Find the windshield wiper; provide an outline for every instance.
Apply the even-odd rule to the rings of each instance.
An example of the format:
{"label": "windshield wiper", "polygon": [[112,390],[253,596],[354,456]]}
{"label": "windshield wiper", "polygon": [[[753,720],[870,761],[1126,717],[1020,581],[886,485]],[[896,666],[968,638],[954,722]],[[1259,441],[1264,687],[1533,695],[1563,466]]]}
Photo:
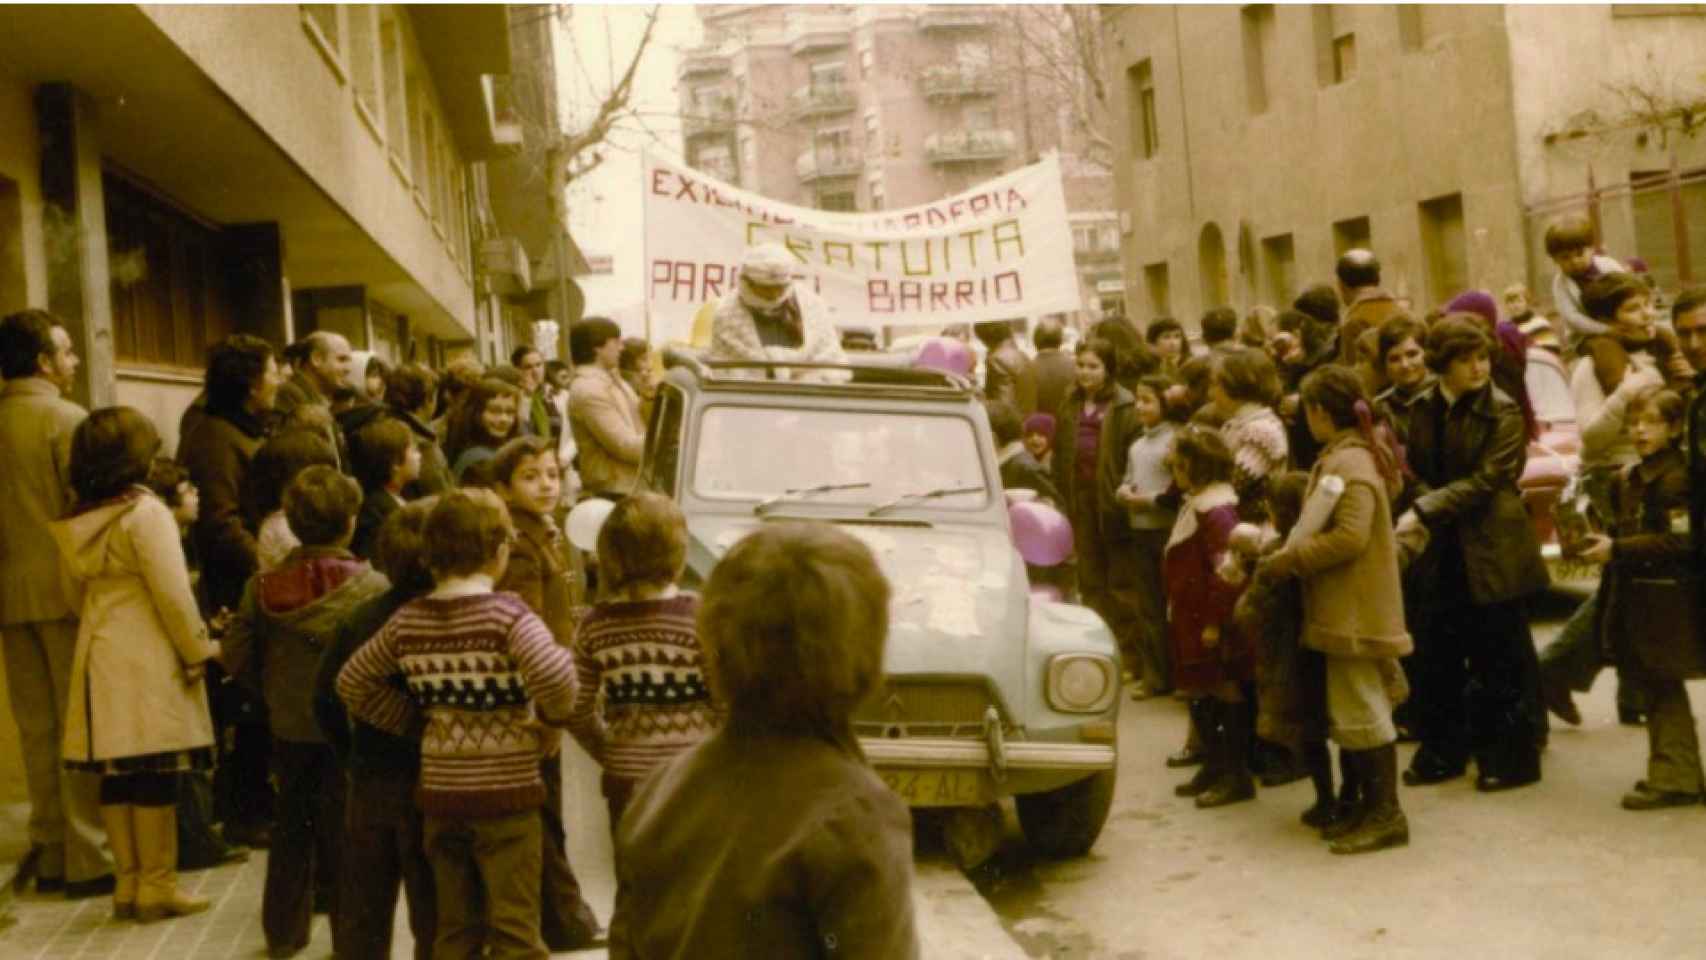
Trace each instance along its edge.
{"label": "windshield wiper", "polygon": [[803,499],[825,493],[870,488],[871,482],[854,482],[850,483],[827,484],[804,488],[788,489],[764,499],[754,506],[753,511],[754,515],[763,516],[779,504],[791,499]]}
{"label": "windshield wiper", "polygon": [[979,485],[943,488],[922,492],[907,493],[874,507],[865,515],[869,517],[875,517],[894,508],[910,502],[927,500],[950,496],[985,492],[985,488]]}

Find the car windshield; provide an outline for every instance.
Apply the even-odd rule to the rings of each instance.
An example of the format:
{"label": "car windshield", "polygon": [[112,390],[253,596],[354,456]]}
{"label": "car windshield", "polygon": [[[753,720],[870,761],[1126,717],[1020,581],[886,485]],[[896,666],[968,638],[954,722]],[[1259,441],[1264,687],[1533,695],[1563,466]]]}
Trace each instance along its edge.
{"label": "car windshield", "polygon": [[1559,367],[1542,359],[1530,358],[1526,370],[1525,383],[1536,419],[1549,423],[1575,422],[1576,415],[1568,383]]}
{"label": "car windshield", "polygon": [[[695,494],[709,499],[762,500],[837,484],[848,487],[798,497],[803,503],[871,506],[921,491],[975,489],[918,503],[919,509],[977,510],[989,502],[989,487],[972,420],[962,416],[864,410],[789,409],[719,404],[704,409],[691,477]],[[793,502],[793,497],[782,496],[780,502]]]}

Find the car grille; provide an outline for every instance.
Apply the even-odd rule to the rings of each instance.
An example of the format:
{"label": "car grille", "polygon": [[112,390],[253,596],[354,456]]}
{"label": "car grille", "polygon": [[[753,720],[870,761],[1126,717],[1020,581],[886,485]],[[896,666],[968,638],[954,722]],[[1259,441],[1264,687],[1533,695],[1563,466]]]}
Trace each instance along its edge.
{"label": "car grille", "polygon": [[890,680],[856,710],[853,716],[855,731],[859,736],[888,738],[933,737],[980,739],[983,735],[983,718],[988,708],[995,703],[985,682],[978,680],[933,680],[924,681]]}

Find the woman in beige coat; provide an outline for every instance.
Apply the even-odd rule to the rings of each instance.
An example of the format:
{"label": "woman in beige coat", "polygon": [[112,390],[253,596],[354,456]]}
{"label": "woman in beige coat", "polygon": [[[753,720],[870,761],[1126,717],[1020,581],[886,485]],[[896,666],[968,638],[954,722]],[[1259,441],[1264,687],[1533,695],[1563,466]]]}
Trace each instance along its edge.
{"label": "woman in beige coat", "polygon": [[188,770],[212,768],[214,737],[202,673],[206,662],[217,655],[194,600],[176,523],[169,508],[142,484],[160,442],[152,424],[133,408],[117,407],[95,411],[77,428],[72,440],[69,475],[78,500],[70,516],[52,524],[52,532],[79,601],[80,620],[62,750],[67,766],[101,774],[100,804],[115,863],[114,916],[148,921],[206,910],[209,901],[181,894],[176,885],[176,802],[178,774]]}
{"label": "woman in beige coat", "polygon": [[[1405,620],[1390,502],[1401,483],[1402,464],[1392,445],[1376,435],[1370,409],[1357,373],[1343,366],[1324,366],[1306,376],[1299,393],[1309,428],[1323,449],[1311,474],[1304,515],[1288,544],[1263,564],[1268,575],[1299,577],[1303,586],[1302,644],[1327,655],[1327,703],[1331,735],[1340,746],[1348,777],[1360,787],[1359,803],[1331,843],[1332,853],[1360,853],[1408,844],[1408,825],[1397,800],[1396,731],[1392,718],[1395,697],[1402,696],[1396,659],[1412,650]],[[1306,529],[1311,505],[1330,476],[1343,481],[1343,492],[1318,530]]]}

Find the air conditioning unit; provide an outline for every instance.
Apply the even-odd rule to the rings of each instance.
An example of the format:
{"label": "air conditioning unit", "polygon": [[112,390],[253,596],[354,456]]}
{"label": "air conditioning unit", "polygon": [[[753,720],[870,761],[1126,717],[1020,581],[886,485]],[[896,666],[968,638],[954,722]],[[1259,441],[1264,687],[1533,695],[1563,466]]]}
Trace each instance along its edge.
{"label": "air conditioning unit", "polygon": [[480,272],[487,277],[494,292],[508,296],[525,295],[531,288],[530,265],[526,250],[517,237],[506,235],[483,240],[480,246]]}

